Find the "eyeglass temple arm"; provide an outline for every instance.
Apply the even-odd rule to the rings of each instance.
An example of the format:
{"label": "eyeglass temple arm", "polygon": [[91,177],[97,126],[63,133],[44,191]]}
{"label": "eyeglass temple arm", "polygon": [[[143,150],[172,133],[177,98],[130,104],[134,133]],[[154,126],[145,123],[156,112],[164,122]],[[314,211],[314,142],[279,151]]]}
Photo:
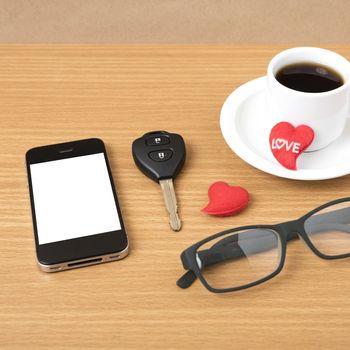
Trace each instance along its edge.
{"label": "eyeglass temple arm", "polygon": [[310,228],[311,234],[318,233],[333,231],[337,231],[345,233],[350,233],[350,226],[345,224],[337,223],[312,223],[312,225],[310,225]]}
{"label": "eyeglass temple arm", "polygon": [[[230,247],[220,246],[214,246],[209,249],[198,252],[198,257],[200,265],[201,263],[201,268],[216,264],[216,263],[227,260],[236,259],[245,256],[243,251],[237,244],[235,247],[229,246]],[[177,285],[182,288],[188,288],[197,278],[195,274],[192,270],[188,270],[177,282]]]}
{"label": "eyeglass temple arm", "polygon": [[[213,265],[219,262],[236,259],[246,256],[244,252],[237,243],[237,236],[229,236],[219,241],[209,249],[203,250],[197,253],[198,255],[199,263],[201,268]],[[259,233],[256,238],[254,238],[256,246],[256,251],[250,251],[250,255],[258,252],[267,251],[271,249],[275,246],[275,242],[270,240],[266,239],[265,235]],[[197,278],[195,274],[192,270],[188,270],[177,282],[177,285],[182,288],[188,288]],[[287,241],[298,237],[297,233],[288,233]],[[181,256],[185,266],[186,266],[186,257],[185,255]],[[259,239],[259,244],[257,244],[257,239]]]}
{"label": "eyeglass temple arm", "polygon": [[340,231],[350,233],[350,228],[348,225],[350,222],[350,208],[344,208],[331,212],[317,215],[317,214],[308,218],[305,224],[305,229],[309,232],[315,233],[330,230],[330,229],[334,230],[336,229]]}
{"label": "eyeglass temple arm", "polygon": [[[232,237],[228,237],[218,242],[219,243],[223,243],[219,246],[214,245],[209,249],[203,250],[197,253],[198,261],[202,268],[205,266],[209,266],[225,260],[235,259],[240,257],[245,256],[243,250],[235,243],[237,242],[227,241],[227,239]],[[197,278],[195,274],[192,270],[188,270],[177,282],[177,285],[182,288],[188,288]],[[232,248],[232,244],[228,246],[224,246],[225,243],[233,243],[236,245]],[[187,258],[182,257],[183,262]]]}
{"label": "eyeglass temple arm", "polygon": [[194,270],[187,270],[185,274],[178,279],[176,283],[177,285],[178,286],[183,289],[190,287],[194,282],[197,278],[197,277],[193,271]]}

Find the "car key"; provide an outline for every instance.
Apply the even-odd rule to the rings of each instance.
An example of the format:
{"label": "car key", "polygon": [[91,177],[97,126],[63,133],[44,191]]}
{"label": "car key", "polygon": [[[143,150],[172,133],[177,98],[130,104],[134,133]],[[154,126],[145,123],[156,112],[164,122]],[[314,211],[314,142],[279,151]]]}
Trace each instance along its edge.
{"label": "car key", "polygon": [[135,163],[140,170],[148,177],[154,181],[160,184],[169,218],[171,228],[175,231],[181,230],[181,222],[178,213],[177,203],[173,181],[181,170],[185,162],[186,154],[185,144],[182,136],[164,131],[154,131],[145,134],[141,137],[135,140],[132,145],[132,152]]}

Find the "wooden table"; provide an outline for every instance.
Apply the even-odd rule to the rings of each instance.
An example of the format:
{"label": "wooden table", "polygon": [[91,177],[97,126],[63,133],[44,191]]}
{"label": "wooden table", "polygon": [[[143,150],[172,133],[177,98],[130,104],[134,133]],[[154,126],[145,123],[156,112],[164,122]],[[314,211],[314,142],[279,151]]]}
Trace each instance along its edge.
{"label": "wooden table", "polygon": [[[299,240],[289,243],[285,269],[279,276],[267,283],[245,291],[223,295],[210,294],[198,281],[190,288],[182,291],[174,283],[183,272],[179,257],[182,250],[198,240],[223,229],[245,224],[279,222],[297,217],[328,200],[350,195],[350,176],[327,181],[303,182],[272,177],[248,165],[231,152],[222,137],[219,126],[220,108],[227,95],[241,84],[264,74],[270,57],[285,47],[279,46],[231,46],[65,45],[1,45],[0,50],[0,254],[0,345],[1,349],[280,349],[348,349],[350,338],[350,261],[325,261],[315,257]],[[24,157],[26,150],[34,146],[85,138],[101,137],[106,143],[131,245],[131,255],[122,261],[55,274],[42,273],[36,266]],[[159,187],[136,170],[131,155],[131,142],[146,131],[162,129],[182,134],[187,142],[188,157],[186,165],[175,184],[184,226],[179,234],[170,230]],[[207,203],[207,187],[216,179],[246,187],[251,195],[251,205],[237,217],[219,218],[206,216],[199,211]],[[329,47],[350,58],[350,46],[334,46]]]}

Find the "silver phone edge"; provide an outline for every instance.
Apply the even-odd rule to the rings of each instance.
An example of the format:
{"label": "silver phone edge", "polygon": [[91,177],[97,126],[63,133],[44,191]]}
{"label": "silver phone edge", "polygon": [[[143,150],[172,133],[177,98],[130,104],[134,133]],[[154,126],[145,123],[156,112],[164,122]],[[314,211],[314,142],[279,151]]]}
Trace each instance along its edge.
{"label": "silver phone edge", "polygon": [[[89,266],[110,262],[121,260],[127,256],[129,252],[129,245],[123,250],[118,252],[101,255],[94,256],[89,258],[74,260],[69,261],[56,264],[48,265],[40,263],[37,259],[38,266],[41,270],[48,273],[59,272],[72,269]],[[68,266],[72,264],[75,266]]]}

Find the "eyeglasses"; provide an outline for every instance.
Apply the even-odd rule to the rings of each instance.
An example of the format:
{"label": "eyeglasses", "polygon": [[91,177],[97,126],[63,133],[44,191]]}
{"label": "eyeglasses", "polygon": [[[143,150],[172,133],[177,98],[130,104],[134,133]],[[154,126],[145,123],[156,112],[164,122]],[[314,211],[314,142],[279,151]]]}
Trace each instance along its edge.
{"label": "eyeglasses", "polygon": [[177,281],[177,285],[182,288],[188,288],[198,278],[209,291],[216,293],[230,292],[249,288],[264,282],[276,276],[282,269],[285,261],[287,241],[295,239],[299,237],[304,240],[314,254],[324,259],[339,259],[350,257],[350,196],[327,203],[313,210],[307,214],[296,220],[274,225],[256,225],[239,227],[220,232],[201,241],[191,246],[181,253],[181,258],[184,268],[188,271]]}

